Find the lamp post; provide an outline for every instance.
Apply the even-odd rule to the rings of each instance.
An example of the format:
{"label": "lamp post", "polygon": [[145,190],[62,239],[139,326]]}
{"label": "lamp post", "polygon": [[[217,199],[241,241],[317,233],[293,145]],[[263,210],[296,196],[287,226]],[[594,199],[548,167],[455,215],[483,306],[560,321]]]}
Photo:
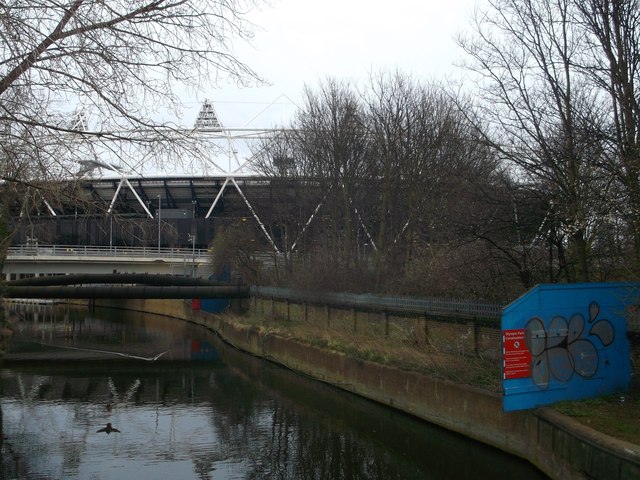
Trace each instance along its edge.
{"label": "lamp post", "polygon": [[192,243],[192,277],[195,277],[195,247],[197,232],[197,224],[195,220],[196,218],[196,209],[197,201],[192,199],[192,228],[195,228],[195,233],[190,235]]}
{"label": "lamp post", "polygon": [[159,194],[157,195],[158,201],[158,254],[160,253],[161,245],[161,195]]}
{"label": "lamp post", "polygon": [[189,233],[188,236],[188,241],[192,243],[192,278],[195,277],[195,250],[196,234],[193,234]]}

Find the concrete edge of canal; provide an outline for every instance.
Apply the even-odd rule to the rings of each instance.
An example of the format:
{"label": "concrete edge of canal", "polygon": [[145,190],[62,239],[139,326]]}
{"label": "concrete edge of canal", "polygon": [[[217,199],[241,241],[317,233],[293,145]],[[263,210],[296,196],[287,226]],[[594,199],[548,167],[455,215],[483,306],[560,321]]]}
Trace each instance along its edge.
{"label": "concrete edge of canal", "polygon": [[234,326],[220,316],[192,310],[187,302],[179,300],[106,300],[96,301],[98,305],[155,313],[194,322],[215,331],[227,342],[239,349],[275,362],[316,379],[399,410],[528,460],[553,479],[591,479],[628,480],[640,478],[640,446],[604,435],[550,408],[508,413],[502,412],[501,396],[478,389],[432,378],[419,374],[349,357],[343,354],[328,351],[274,335],[266,335],[252,328]]}

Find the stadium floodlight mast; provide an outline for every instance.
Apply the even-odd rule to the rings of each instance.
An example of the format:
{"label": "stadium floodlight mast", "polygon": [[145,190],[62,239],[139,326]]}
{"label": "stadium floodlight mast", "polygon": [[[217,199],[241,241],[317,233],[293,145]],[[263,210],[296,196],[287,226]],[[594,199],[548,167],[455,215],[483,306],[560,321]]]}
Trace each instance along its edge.
{"label": "stadium floodlight mast", "polygon": [[[280,253],[273,239],[267,230],[264,224],[234,178],[245,166],[249,164],[249,160],[242,163],[238,160],[237,151],[234,147],[233,137],[231,132],[223,127],[215,110],[213,103],[206,99],[194,125],[194,130],[202,129],[206,129],[215,133],[219,132],[223,134],[227,142],[228,150],[228,169],[225,173],[226,177],[224,182],[204,218],[209,218],[218,203],[224,194],[225,188],[231,183],[238,192],[256,221],[260,229],[276,253]],[[235,162],[237,168],[232,171],[232,158]]]}

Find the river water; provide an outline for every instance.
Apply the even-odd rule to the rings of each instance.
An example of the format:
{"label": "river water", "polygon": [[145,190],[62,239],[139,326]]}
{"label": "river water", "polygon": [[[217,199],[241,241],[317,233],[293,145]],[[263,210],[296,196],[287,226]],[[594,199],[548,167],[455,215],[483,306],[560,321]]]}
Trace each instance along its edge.
{"label": "river water", "polygon": [[[309,379],[229,347],[208,330],[184,322],[155,315],[105,309],[94,310],[67,306],[17,306],[19,317],[15,339],[0,371],[1,445],[1,479],[80,479],[84,480],[131,479],[485,479],[545,478],[529,464],[447,431]],[[117,430],[107,433],[107,423]]]}

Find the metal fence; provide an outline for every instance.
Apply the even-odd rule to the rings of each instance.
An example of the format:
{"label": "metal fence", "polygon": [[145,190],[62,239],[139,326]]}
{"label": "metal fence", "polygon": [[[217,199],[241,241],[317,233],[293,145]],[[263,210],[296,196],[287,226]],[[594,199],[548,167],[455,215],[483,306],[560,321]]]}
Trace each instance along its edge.
{"label": "metal fence", "polygon": [[252,308],[264,321],[275,320],[299,320],[321,328],[326,331],[339,331],[352,333],[358,336],[371,336],[395,341],[407,346],[428,347],[437,351],[499,359],[501,335],[500,328],[501,305],[483,302],[432,297],[422,298],[334,293],[321,294],[297,291],[293,289],[268,287],[251,287]]}
{"label": "metal fence", "polygon": [[428,313],[436,315],[460,317],[481,317],[487,319],[497,319],[501,317],[503,305],[495,303],[450,298],[430,297],[412,297],[386,296],[370,294],[324,293],[303,292],[289,288],[267,287],[252,287],[251,292],[254,296],[298,303],[321,304],[331,304],[338,308],[351,308],[382,311],[387,310],[418,314]]}
{"label": "metal fence", "polygon": [[[497,359],[501,357],[501,337],[500,322],[503,304],[460,299],[432,297],[405,297],[368,294],[322,293],[304,292],[288,288],[264,287],[251,287],[251,295],[254,300],[253,308],[266,317],[290,319],[294,317],[331,329],[348,330],[352,332],[382,336],[409,344],[428,345],[438,350]],[[640,309],[632,310],[628,318],[628,336],[633,358],[640,363]],[[256,299],[260,299],[260,305],[256,305]]]}

